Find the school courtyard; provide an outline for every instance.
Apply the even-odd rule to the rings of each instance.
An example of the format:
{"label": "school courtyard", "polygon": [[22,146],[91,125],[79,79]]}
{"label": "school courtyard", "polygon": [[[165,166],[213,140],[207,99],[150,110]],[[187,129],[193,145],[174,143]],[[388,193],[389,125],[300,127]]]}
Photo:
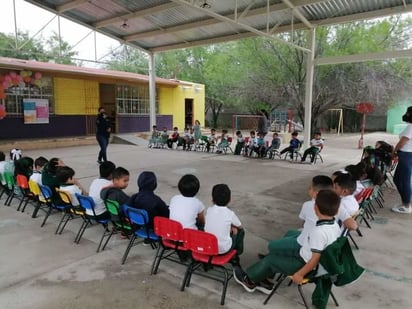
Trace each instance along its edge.
{"label": "school courtyard", "polygon": [[[95,253],[102,231],[101,226],[95,225],[87,229],[79,245],[74,244],[73,240],[81,222],[77,220],[69,222],[62,235],[55,235],[55,230],[61,217],[59,213],[52,214],[44,227],[39,227],[45,214],[39,211],[39,218],[31,219],[32,207],[28,206],[25,214],[16,211],[18,202],[14,201],[10,207],[4,206],[4,196],[0,203],[0,308],[31,308],[35,309],[69,308],[220,308],[221,283],[193,275],[190,287],[181,293],[180,288],[185,270],[183,266],[163,260],[157,275],[151,276],[150,270],[156,251],[140,243],[132,248],[125,264],[121,266],[121,258],[128,242],[115,234],[104,252]],[[266,252],[267,241],[281,236],[287,229],[300,227],[298,216],[302,203],[308,199],[307,189],[312,177],[319,174],[329,175],[348,164],[355,164],[360,160],[361,150],[357,149],[359,135],[325,135],[326,145],[322,155],[325,162],[312,165],[302,164],[279,160],[250,159],[237,156],[159,149],[149,149],[145,146],[110,144],[108,150],[109,159],[117,165],[127,168],[131,174],[131,181],[126,191],[131,194],[137,192],[136,177],[144,170],[154,171],[158,179],[157,193],[168,203],[173,195],[178,194],[177,183],[180,177],[188,172],[194,174],[200,179],[201,187],[198,196],[208,208],[211,204],[211,187],[217,183],[227,183],[232,191],[232,200],[230,205],[238,215],[246,231],[245,250],[240,263],[245,267],[256,261],[258,252]],[[399,202],[398,193],[391,187],[384,186],[385,208],[379,208],[371,229],[361,224],[362,237],[352,233],[361,250],[353,250],[358,263],[366,269],[365,274],[356,282],[346,287],[333,289],[341,308],[412,308],[412,299],[409,294],[412,287],[412,258],[411,235],[412,215],[393,214],[389,209]],[[91,145],[49,149],[23,150],[24,154],[33,158],[42,155],[47,158],[58,157],[75,170],[77,177],[86,188],[98,174],[97,153],[98,143]],[[266,295],[258,291],[248,293],[232,279],[227,290],[225,308],[304,308],[296,287],[283,285],[266,306],[262,305]],[[398,136],[382,133],[366,134],[364,145],[374,145],[376,140],[385,140],[394,144]],[[306,285],[304,289],[309,300],[314,285]],[[329,308],[336,307],[330,299]]]}

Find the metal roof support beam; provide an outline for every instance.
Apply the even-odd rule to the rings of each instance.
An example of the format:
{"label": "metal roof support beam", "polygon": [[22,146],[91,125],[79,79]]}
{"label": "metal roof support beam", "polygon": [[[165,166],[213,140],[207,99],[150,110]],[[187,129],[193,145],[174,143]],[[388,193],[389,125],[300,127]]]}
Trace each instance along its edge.
{"label": "metal roof support beam", "polygon": [[389,59],[393,59],[412,58],[412,49],[406,49],[408,50],[388,51],[381,52],[375,53],[367,53],[354,55],[336,56],[331,57],[317,58],[314,62],[315,66],[324,65],[333,65],[338,64],[351,63],[371,61],[383,61]]}
{"label": "metal roof support beam", "polygon": [[56,7],[56,11],[59,13],[62,13],[66,11],[71,10],[77,7],[81,6],[86,3],[90,1],[86,0],[75,0]]}
{"label": "metal roof support beam", "polygon": [[208,9],[204,9],[188,2],[183,0],[170,0],[173,1],[173,2],[187,6],[197,10],[201,10],[204,13],[221,21],[240,27],[259,36],[266,37],[274,40],[279,41],[285,44],[303,51],[307,53],[307,52],[311,52],[308,49],[289,42],[283,40],[274,36],[259,30],[248,25],[237,22],[232,19],[219,14],[212,11]]}
{"label": "metal roof support beam", "polygon": [[135,18],[142,17],[147,15],[156,13],[167,10],[173,8],[177,6],[175,3],[164,3],[166,4],[159,5],[149,8],[130,13],[103,20],[96,22],[93,26],[97,28],[101,28],[119,22],[121,22],[127,19],[128,20]]}
{"label": "metal roof support beam", "polygon": [[149,99],[150,113],[150,126],[147,131],[151,131],[152,126],[157,124],[156,123],[156,83],[155,64],[155,60],[154,53],[148,53],[149,63]]}
{"label": "metal roof support beam", "polygon": [[25,42],[22,45],[18,47],[18,49],[22,49],[24,46],[30,42],[39,34],[55,19],[57,15],[54,16],[44,25],[32,36]]}
{"label": "metal roof support beam", "polygon": [[311,52],[307,53],[306,64],[306,73],[305,96],[305,101],[304,124],[304,146],[305,148],[309,147],[309,142],[311,139],[311,129],[312,107],[313,84],[314,70],[314,65],[315,43],[315,38],[316,28],[313,28],[308,31],[308,40],[309,48]]}
{"label": "metal roof support beam", "polygon": [[292,9],[292,14],[302,21],[309,29],[313,28],[313,26],[306,18],[301,12],[299,8],[294,5],[288,0],[282,0],[282,2],[286,4],[288,7]]}

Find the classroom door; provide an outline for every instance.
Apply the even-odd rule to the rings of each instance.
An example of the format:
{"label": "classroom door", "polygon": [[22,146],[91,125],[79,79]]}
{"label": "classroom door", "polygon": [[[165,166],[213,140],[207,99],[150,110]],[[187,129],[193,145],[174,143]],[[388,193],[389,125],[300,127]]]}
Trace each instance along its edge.
{"label": "classroom door", "polygon": [[185,99],[185,127],[190,127],[192,126],[194,122],[193,117],[193,99]]}

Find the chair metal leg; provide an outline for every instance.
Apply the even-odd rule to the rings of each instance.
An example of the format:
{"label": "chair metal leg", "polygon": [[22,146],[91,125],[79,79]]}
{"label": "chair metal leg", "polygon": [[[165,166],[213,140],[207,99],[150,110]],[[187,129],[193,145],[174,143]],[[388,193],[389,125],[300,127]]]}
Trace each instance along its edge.
{"label": "chair metal leg", "polygon": [[222,267],[224,271],[224,281],[222,282],[223,284],[223,289],[221,297],[221,301],[220,304],[223,305],[224,305],[228,282],[230,277],[229,276],[226,268]]}
{"label": "chair metal leg", "polygon": [[115,228],[113,227],[111,232],[107,239],[106,240],[101,250],[102,251],[104,251],[106,247],[106,246],[114,233],[115,233]]}
{"label": "chair metal leg", "polygon": [[[55,234],[61,234],[63,230],[65,225],[66,225],[69,220],[70,216],[71,215],[66,212],[64,212],[62,217],[56,229]],[[65,224],[62,226],[63,222]],[[60,231],[60,227],[62,227],[62,228]]]}
{"label": "chair metal leg", "polygon": [[42,228],[45,224],[48,218],[51,213],[52,209],[52,206],[49,206],[49,208],[43,221],[41,225]]}
{"label": "chair metal leg", "polygon": [[188,266],[186,270],[185,274],[181,287],[181,291],[184,291],[186,286],[189,286],[190,281],[189,277],[190,277],[193,270],[193,269],[195,262],[191,262]]}
{"label": "chair metal leg", "polygon": [[280,275],[277,280],[277,284],[274,287],[269,295],[268,295],[263,304],[266,305],[270,299],[282,283],[287,277],[286,275],[280,274]]}
{"label": "chair metal leg", "polygon": [[136,236],[134,233],[131,238],[124,254],[122,258],[122,263],[121,261],[122,266],[124,264],[126,260],[130,250],[133,245],[134,242],[136,238]]}
{"label": "chair metal leg", "polygon": [[88,219],[84,219],[84,221],[81,226],[75,238],[74,242],[78,244],[79,244],[80,241],[83,235],[85,230],[88,226],[90,224],[91,224],[90,220]]}
{"label": "chair metal leg", "polygon": [[159,245],[158,250],[157,250],[155,258],[152,265],[151,271],[151,275],[153,275],[157,274],[158,268],[160,264],[161,260],[166,249],[163,245]]}
{"label": "chair metal leg", "polygon": [[356,249],[359,250],[359,248],[357,244],[350,233],[348,232],[347,236],[349,237],[349,238],[353,243]]}
{"label": "chair metal leg", "polygon": [[100,248],[102,244],[105,237],[109,235],[110,235],[110,231],[108,229],[108,225],[106,224],[102,224],[103,228],[104,228],[104,232],[101,238],[98,246],[96,252],[97,254],[100,250]]}
{"label": "chair metal leg", "polygon": [[330,295],[332,298],[337,308],[339,305],[339,304],[337,300],[332,291],[330,291]]}
{"label": "chair metal leg", "polygon": [[298,290],[303,302],[305,307],[308,309],[309,309],[309,306],[303,292],[302,285],[299,284],[298,286]]}

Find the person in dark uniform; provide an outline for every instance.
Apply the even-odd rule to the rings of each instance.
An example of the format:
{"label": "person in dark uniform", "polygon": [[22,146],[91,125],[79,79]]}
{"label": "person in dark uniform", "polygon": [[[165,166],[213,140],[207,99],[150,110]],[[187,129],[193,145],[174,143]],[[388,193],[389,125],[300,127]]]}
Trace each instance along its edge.
{"label": "person in dark uniform", "polygon": [[107,148],[109,143],[109,139],[111,130],[111,124],[103,107],[98,108],[98,115],[96,121],[97,130],[96,133],[96,138],[99,144],[100,148],[97,161],[100,165],[103,162],[107,161]]}

